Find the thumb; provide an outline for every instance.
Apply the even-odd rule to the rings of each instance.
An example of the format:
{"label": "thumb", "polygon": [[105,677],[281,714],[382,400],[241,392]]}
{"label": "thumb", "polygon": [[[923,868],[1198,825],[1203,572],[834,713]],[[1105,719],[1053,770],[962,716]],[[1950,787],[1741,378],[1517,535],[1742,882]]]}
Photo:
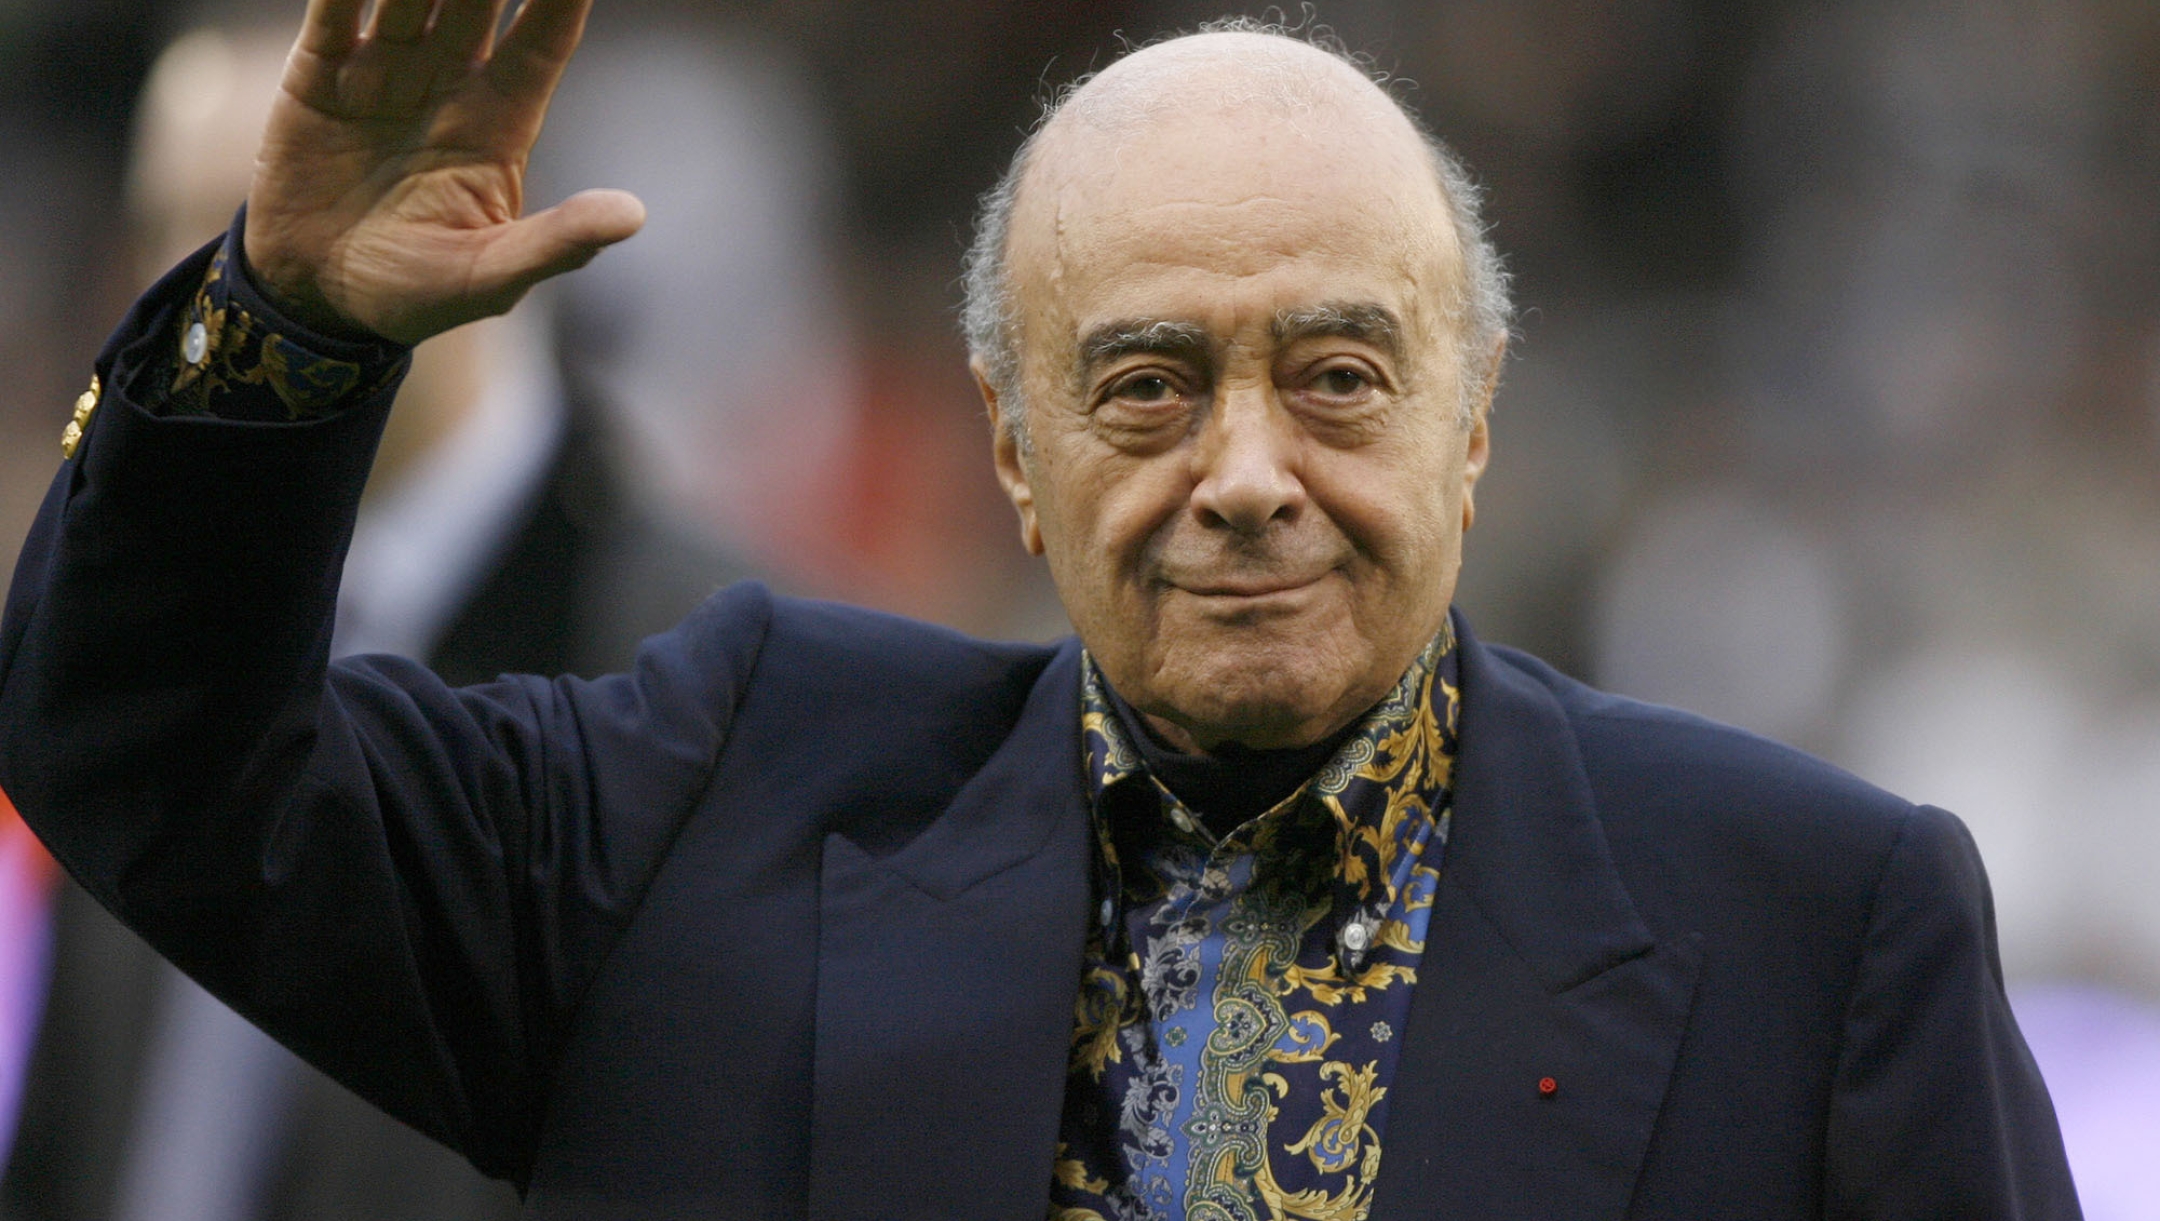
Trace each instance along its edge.
{"label": "thumb", "polygon": [[602,250],[635,234],[645,222],[646,208],[636,196],[622,190],[602,189],[578,192],[557,205],[513,222],[485,248],[474,273],[478,283],[519,295],[541,281],[586,265]]}

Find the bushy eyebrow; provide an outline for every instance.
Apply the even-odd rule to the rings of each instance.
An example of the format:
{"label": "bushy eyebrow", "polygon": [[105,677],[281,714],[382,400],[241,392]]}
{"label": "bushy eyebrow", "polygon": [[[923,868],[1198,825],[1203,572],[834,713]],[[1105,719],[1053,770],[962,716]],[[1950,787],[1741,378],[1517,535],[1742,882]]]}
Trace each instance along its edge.
{"label": "bushy eyebrow", "polygon": [[[1212,353],[1214,342],[1205,326],[1188,320],[1153,318],[1118,319],[1092,328],[1079,342],[1079,369],[1083,372],[1128,355],[1155,354],[1201,363]],[[1397,315],[1384,305],[1362,302],[1324,302],[1316,305],[1287,308],[1278,312],[1271,322],[1272,337],[1279,344],[1315,337],[1341,336],[1370,344],[1394,360],[1401,360],[1403,326]]]}
{"label": "bushy eyebrow", "polygon": [[1314,306],[1290,308],[1277,312],[1272,324],[1272,334],[1278,344],[1314,337],[1341,337],[1361,341],[1379,349],[1391,359],[1400,360],[1402,353],[1402,323],[1393,311],[1379,304],[1355,302],[1325,302]]}
{"label": "bushy eyebrow", "polygon": [[1192,360],[1204,358],[1213,346],[1205,328],[1197,323],[1168,319],[1126,319],[1109,322],[1092,329],[1080,341],[1080,364],[1083,371],[1131,354],[1158,354]]}

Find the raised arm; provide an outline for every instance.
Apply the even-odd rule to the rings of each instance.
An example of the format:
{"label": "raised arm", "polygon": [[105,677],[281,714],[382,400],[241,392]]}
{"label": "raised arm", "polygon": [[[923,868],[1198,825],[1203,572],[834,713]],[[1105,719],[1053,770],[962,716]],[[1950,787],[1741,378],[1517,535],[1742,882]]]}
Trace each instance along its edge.
{"label": "raised arm", "polygon": [[633,235],[643,222],[643,204],[624,191],[588,190],[532,216],[522,216],[525,168],[554,89],[580,38],[591,0],[525,0],[498,42],[495,36],[505,0],[379,0],[364,29],[365,0],[312,0],[266,129],[251,191],[244,241],[257,280],[299,321],[331,334],[360,332],[410,344],[475,319],[505,312],[539,281],[585,264],[603,248]]}
{"label": "raised arm", "polygon": [[408,342],[511,305],[526,289],[635,231],[641,207],[622,193],[593,193],[521,219],[523,170],[553,86],[578,39],[589,0],[528,0],[498,45],[492,38],[503,0],[384,0],[362,30],[363,0],[314,0],[267,130],[243,233],[202,249],[141,298],[102,352],[0,615],[0,787],[85,888],[218,996],[369,1098],[502,1175],[521,1175],[546,1101],[547,1069],[575,1002],[704,783],[762,621],[760,595],[746,591],[700,653],[682,633],[648,647],[633,673],[594,681],[515,679],[454,691],[417,666],[381,659],[332,667],[327,659],[339,570]]}

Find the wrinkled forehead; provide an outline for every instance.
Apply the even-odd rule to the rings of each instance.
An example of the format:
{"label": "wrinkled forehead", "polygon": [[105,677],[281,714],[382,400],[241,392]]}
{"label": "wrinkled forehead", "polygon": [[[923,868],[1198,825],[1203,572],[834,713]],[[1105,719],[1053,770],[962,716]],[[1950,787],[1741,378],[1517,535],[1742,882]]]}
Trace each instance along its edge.
{"label": "wrinkled forehead", "polygon": [[[1411,132],[1324,112],[1285,114],[1252,108],[1213,107],[1175,116],[1167,115],[1112,132],[1080,132],[1043,147],[1025,185],[1015,221],[1019,236],[1108,243],[1202,234],[1204,225],[1220,222],[1226,239],[1257,247],[1289,239],[1275,230],[1302,220],[1313,222],[1313,236],[1384,240],[1422,251],[1451,244],[1453,234],[1427,151]],[[1240,239],[1235,225],[1240,218],[1250,227]]]}

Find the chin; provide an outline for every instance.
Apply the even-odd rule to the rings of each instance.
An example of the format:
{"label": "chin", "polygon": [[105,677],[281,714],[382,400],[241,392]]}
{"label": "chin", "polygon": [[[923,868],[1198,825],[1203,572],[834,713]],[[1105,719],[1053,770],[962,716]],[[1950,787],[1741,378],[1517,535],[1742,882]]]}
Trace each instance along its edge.
{"label": "chin", "polygon": [[1339,668],[1314,664],[1313,657],[1283,658],[1273,650],[1245,650],[1243,657],[1222,659],[1222,664],[1177,665],[1174,659],[1157,671],[1158,679],[1148,711],[1184,726],[1203,745],[1229,740],[1260,749],[1293,748],[1311,744],[1340,727],[1338,721],[1362,711],[1362,707],[1345,711],[1341,708],[1349,689]]}

